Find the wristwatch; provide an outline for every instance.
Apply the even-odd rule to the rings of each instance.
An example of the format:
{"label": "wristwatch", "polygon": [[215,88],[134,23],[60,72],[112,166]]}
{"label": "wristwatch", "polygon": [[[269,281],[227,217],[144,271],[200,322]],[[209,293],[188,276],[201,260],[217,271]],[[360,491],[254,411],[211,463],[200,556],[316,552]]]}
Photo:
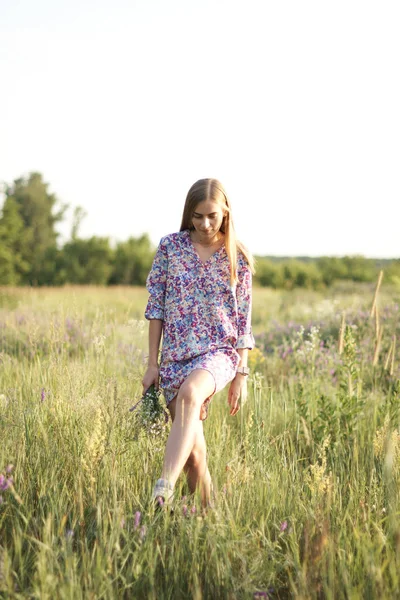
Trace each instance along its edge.
{"label": "wristwatch", "polygon": [[239,367],[236,372],[244,376],[248,376],[250,372],[250,369],[247,367]]}

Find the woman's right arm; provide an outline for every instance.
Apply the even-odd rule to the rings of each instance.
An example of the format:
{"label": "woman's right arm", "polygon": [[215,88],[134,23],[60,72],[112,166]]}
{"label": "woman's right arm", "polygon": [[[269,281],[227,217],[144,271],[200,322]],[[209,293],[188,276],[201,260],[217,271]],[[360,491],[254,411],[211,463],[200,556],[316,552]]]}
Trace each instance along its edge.
{"label": "woman's right arm", "polygon": [[158,390],[159,384],[159,370],[158,357],[162,331],[163,321],[159,319],[153,319],[149,321],[149,352],[147,368],[142,381],[144,394],[153,383]]}
{"label": "woman's right arm", "polygon": [[168,268],[168,256],[166,244],[164,243],[166,238],[162,238],[153,261],[152,267],[147,279],[146,286],[150,294],[145,312],[146,319],[149,320],[149,350],[148,365],[142,381],[144,393],[153,383],[158,390],[159,384],[159,371],[158,358],[163,326],[166,288],[166,283]]}

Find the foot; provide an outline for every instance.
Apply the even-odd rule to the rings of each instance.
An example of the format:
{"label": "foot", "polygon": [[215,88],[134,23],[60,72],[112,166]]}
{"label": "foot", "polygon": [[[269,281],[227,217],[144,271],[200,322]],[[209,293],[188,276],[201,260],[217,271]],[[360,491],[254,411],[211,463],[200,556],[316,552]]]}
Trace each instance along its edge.
{"label": "foot", "polygon": [[174,489],[173,485],[165,479],[158,479],[155,485],[152,496],[155,503],[157,507],[162,507],[165,503],[169,503],[173,497]]}

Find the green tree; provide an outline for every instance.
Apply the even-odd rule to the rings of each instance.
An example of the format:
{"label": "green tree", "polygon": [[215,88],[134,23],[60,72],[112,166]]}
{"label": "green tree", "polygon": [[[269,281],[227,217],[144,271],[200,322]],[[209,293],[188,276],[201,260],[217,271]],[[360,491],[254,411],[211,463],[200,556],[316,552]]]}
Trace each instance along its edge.
{"label": "green tree", "polygon": [[113,268],[109,283],[113,284],[138,285],[144,285],[154,257],[154,249],[147,234],[144,234],[138,238],[131,237],[125,242],[118,243],[115,250],[113,264]]}
{"label": "green tree", "polygon": [[282,269],[279,263],[273,262],[271,260],[264,258],[257,258],[257,268],[255,278],[255,282],[264,287],[271,287],[275,289],[283,287],[283,276]]}
{"label": "green tree", "polygon": [[343,257],[342,261],[346,267],[348,273],[347,278],[355,281],[364,282],[368,282],[375,281],[378,274],[378,270],[375,265],[373,261],[364,257],[360,255],[355,255],[353,256],[347,256]]}
{"label": "green tree", "polygon": [[394,284],[400,287],[400,259],[397,259],[392,261],[386,269],[385,267],[384,276],[384,280]]}
{"label": "green tree", "polygon": [[59,262],[59,267],[57,279],[57,283],[65,283],[107,285],[112,270],[113,252],[110,246],[108,238],[104,238],[93,236],[90,239],[84,239],[76,238],[65,244]]}
{"label": "green tree", "polygon": [[75,241],[78,237],[78,233],[80,228],[80,226],[83,220],[87,215],[86,211],[82,207],[78,206],[74,208],[73,215],[73,222],[71,230],[71,239]]}
{"label": "green tree", "polygon": [[67,205],[62,205],[57,209],[58,201],[56,196],[48,192],[48,184],[44,182],[41,174],[34,172],[27,177],[23,177],[15,180],[12,186],[6,188],[6,200],[13,200],[18,209],[23,225],[22,239],[20,241],[20,252],[23,265],[30,265],[27,269],[18,268],[20,282],[35,285],[52,284],[51,276],[54,272],[53,262],[57,246],[57,238],[58,234],[55,229],[55,225],[63,219]]}
{"label": "green tree", "polygon": [[309,289],[320,289],[323,284],[322,274],[314,262],[307,262],[307,263],[299,261],[297,267],[296,275],[294,281],[294,286]]}
{"label": "green tree", "polygon": [[6,196],[2,210],[0,221],[0,285],[16,285],[20,283],[22,277],[29,269],[29,264],[23,259],[23,242],[24,224],[15,199]]}
{"label": "green tree", "polygon": [[325,285],[329,286],[337,280],[344,279],[348,278],[349,275],[347,266],[342,258],[334,257],[321,257],[317,259],[317,265],[321,273]]}

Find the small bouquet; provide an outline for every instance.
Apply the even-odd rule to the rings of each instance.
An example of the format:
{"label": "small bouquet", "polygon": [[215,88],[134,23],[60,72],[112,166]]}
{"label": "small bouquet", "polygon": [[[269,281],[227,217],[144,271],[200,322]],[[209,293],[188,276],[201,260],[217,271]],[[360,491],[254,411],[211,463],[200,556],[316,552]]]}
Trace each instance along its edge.
{"label": "small bouquet", "polygon": [[135,405],[129,409],[130,412],[137,411],[136,414],[140,424],[149,434],[156,435],[160,434],[164,430],[165,426],[168,422],[168,414],[160,399],[161,391],[155,388],[154,384],[152,384]]}

